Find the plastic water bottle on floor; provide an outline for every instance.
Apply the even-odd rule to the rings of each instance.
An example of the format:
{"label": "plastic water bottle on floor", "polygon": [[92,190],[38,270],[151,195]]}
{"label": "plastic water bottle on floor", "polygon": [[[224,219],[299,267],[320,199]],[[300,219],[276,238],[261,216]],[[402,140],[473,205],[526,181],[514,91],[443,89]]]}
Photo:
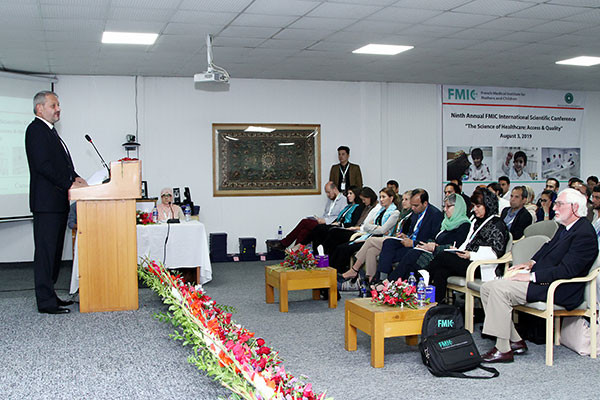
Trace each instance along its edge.
{"label": "plastic water bottle on floor", "polygon": [[423,306],[426,294],[426,286],[423,278],[421,277],[419,280],[417,287],[417,295],[418,303],[420,307]]}
{"label": "plastic water bottle on floor", "polygon": [[281,224],[278,228],[277,237],[278,240],[282,240],[283,238],[283,233]]}
{"label": "plastic water bottle on floor", "polygon": [[417,285],[417,281],[415,275],[414,277],[414,272],[410,272],[410,275],[408,279],[407,280],[409,285],[412,286],[416,287]]}
{"label": "plastic water bottle on floor", "polygon": [[157,223],[158,221],[158,211],[156,207],[154,207],[152,211],[152,219],[153,223]]}

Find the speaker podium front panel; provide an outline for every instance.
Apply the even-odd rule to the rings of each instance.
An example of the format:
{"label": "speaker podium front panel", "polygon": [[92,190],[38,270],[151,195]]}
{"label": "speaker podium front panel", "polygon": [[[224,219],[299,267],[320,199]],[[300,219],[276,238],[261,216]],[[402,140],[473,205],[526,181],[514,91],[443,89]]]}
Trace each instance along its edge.
{"label": "speaker podium front panel", "polygon": [[139,161],[111,163],[111,181],[105,184],[70,190],[71,200],[77,200],[77,220],[80,296],[80,313],[93,312],[134,310],[138,308],[137,251],[136,226],[136,200],[141,194],[141,166]]}

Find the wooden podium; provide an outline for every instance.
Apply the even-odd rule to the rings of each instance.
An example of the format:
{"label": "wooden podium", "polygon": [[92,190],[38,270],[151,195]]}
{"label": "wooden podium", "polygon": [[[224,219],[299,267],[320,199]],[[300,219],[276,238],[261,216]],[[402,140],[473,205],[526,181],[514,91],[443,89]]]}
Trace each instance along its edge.
{"label": "wooden podium", "polygon": [[70,189],[70,200],[77,200],[77,225],[78,241],[80,313],[92,312],[134,310],[138,308],[137,252],[136,225],[136,199],[141,197],[141,162],[137,161],[111,162],[111,179],[108,183],[80,188]]}

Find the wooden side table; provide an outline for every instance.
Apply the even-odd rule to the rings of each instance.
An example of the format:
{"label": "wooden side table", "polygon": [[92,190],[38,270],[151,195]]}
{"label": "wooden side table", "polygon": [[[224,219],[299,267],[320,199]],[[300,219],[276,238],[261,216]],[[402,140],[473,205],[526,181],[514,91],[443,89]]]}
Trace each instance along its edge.
{"label": "wooden side table", "polygon": [[329,293],[329,308],[337,308],[337,271],[330,267],[307,270],[292,270],[276,265],[271,266],[265,266],[265,287],[266,303],[274,303],[274,288],[279,289],[279,306],[280,312],[288,312],[288,291],[295,290],[300,290],[313,289],[313,300],[320,300],[320,293],[319,289],[328,289]]}
{"label": "wooden side table", "polygon": [[382,306],[372,303],[370,298],[359,298],[345,301],[345,350],[352,351],[357,351],[357,328],[371,336],[371,365],[375,368],[382,368],[384,364],[384,338],[405,336],[407,345],[418,345],[418,336],[421,332],[423,318],[427,309],[436,304],[435,303],[416,309]]}

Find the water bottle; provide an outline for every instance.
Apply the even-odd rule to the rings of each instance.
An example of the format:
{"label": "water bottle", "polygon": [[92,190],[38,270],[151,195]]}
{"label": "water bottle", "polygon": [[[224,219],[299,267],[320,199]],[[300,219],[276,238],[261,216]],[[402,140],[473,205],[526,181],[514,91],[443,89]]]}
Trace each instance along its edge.
{"label": "water bottle", "polygon": [[417,281],[415,275],[414,277],[414,272],[410,272],[410,277],[409,275],[408,281],[407,279],[409,285],[415,287],[417,286]]}
{"label": "water bottle", "polygon": [[188,222],[190,221],[191,217],[191,213],[190,206],[186,205],[184,207],[184,211],[185,221]]}
{"label": "water bottle", "polygon": [[158,211],[156,207],[154,207],[152,213],[152,219],[153,223],[157,223],[158,221]]}
{"label": "water bottle", "polygon": [[417,287],[417,297],[419,306],[423,306],[426,294],[426,286],[423,278],[422,276],[419,280]]}
{"label": "water bottle", "polygon": [[283,238],[283,233],[281,224],[278,228],[277,237],[278,240],[282,240]]}

